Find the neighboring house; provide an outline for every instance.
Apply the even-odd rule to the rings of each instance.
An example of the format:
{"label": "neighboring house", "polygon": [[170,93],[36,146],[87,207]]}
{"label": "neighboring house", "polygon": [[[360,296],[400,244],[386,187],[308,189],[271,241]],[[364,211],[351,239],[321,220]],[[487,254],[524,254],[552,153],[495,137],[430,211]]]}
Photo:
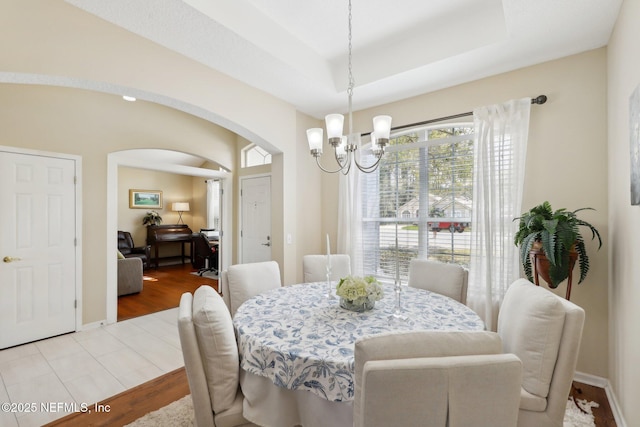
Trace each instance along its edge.
{"label": "neighboring house", "polygon": [[[431,216],[435,218],[441,217],[452,218],[470,219],[471,215],[472,201],[465,197],[455,197],[447,196],[443,197],[429,194],[429,204]],[[398,217],[405,218],[418,218],[419,214],[419,198],[414,198],[409,201],[398,208]]]}

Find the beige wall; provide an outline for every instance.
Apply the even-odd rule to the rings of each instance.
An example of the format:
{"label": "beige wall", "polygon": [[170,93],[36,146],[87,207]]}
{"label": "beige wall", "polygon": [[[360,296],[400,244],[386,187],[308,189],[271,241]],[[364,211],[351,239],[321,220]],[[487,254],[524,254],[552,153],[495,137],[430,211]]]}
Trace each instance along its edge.
{"label": "beige wall", "polygon": [[[295,178],[297,142],[301,136],[296,133],[296,110],[289,104],[266,93],[248,86],[234,79],[80,10],[62,1],[45,3],[35,0],[9,0],[4,2],[0,22],[4,36],[0,41],[0,70],[7,72],[0,75],[0,81],[79,87],[120,94],[132,88],[139,100],[149,100],[185,111],[225,127],[233,132],[270,150],[275,156],[272,182],[274,191],[273,255],[284,269],[284,280],[293,284],[296,275],[295,264],[295,243],[285,246],[285,235],[295,232],[296,223],[295,210],[297,183]],[[215,150],[215,143],[199,141],[199,146],[186,139],[168,144],[194,152]],[[138,123],[142,129],[162,142],[164,135],[155,129],[155,119]],[[92,217],[92,221],[106,222],[104,214]],[[222,166],[232,169],[232,163],[219,161]],[[91,317],[99,316],[100,311],[91,310]],[[154,142],[157,148],[164,148],[167,144]],[[104,157],[99,157],[101,168],[105,168]],[[92,265],[85,269],[98,272]],[[99,304],[102,298],[98,298],[91,303]]]}
{"label": "beige wall", "polygon": [[[603,249],[599,251],[592,242],[586,243],[591,265],[589,276],[581,285],[573,287],[571,299],[586,310],[586,322],[578,365],[579,371],[604,377],[608,377],[608,358],[605,349],[608,345],[608,309],[607,298],[608,207],[607,202],[606,49],[603,48],[455,87],[356,113],[354,127],[360,131],[370,131],[372,117],[378,114],[391,114],[394,126],[470,111],[479,106],[503,102],[514,98],[533,97],[544,94],[550,98],[543,106],[532,106],[523,206],[523,211],[546,200],[555,208],[574,209],[591,206],[595,211],[585,212],[583,218],[596,226],[603,238]],[[337,229],[337,190],[337,181],[333,175],[323,178],[323,198],[324,218],[329,230]],[[566,285],[561,285],[557,292],[564,295]]]}
{"label": "beige wall", "polygon": [[[146,170],[121,166],[118,170],[118,230],[130,231],[137,247],[145,244],[147,229],[142,224],[142,220],[147,211],[153,210],[159,213],[163,220],[161,224],[176,224],[179,218],[179,213],[171,211],[171,203],[176,202],[190,202],[190,211],[182,214],[183,222],[195,232],[204,227],[203,222],[206,218],[206,185],[203,178],[199,178],[166,172]],[[129,189],[159,190],[163,192],[163,207],[159,209],[142,209],[129,207]],[[178,245],[160,246],[159,256],[172,256],[180,254],[180,249]]]}
{"label": "beige wall", "polygon": [[608,155],[609,225],[611,232],[610,244],[607,248],[610,259],[609,290],[610,331],[609,360],[609,377],[628,426],[640,426],[640,410],[637,387],[640,382],[640,335],[637,330],[640,323],[640,248],[637,237],[640,233],[640,207],[630,205],[630,159],[629,100],[632,93],[640,84],[640,57],[637,53],[639,36],[638,27],[640,20],[640,2],[625,0],[608,48],[608,136],[609,148]]}
{"label": "beige wall", "polygon": [[[221,163],[235,163],[235,135],[201,119],[155,104],[145,102],[127,103],[117,96],[76,89],[43,86],[0,84],[0,145],[79,155],[82,159],[83,207],[83,233],[80,237],[83,244],[83,324],[101,321],[106,318],[107,260],[107,246],[95,243],[112,241],[115,246],[115,230],[109,235],[105,227],[108,207],[105,192],[107,188],[107,155],[112,152],[137,148],[150,148],[173,149],[192,154]],[[177,195],[170,192],[164,196],[166,202]],[[121,199],[128,196],[128,188],[122,188],[127,195],[122,194]],[[170,219],[173,212],[162,216]],[[114,215],[119,211],[115,205]]]}

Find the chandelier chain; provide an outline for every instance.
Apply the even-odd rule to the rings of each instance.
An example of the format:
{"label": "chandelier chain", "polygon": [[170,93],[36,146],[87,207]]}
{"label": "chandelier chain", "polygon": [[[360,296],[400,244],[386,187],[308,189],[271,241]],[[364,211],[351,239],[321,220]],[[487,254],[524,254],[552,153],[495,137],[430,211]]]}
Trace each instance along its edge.
{"label": "chandelier chain", "polygon": [[351,0],[349,0],[348,5],[348,87],[347,91],[348,97],[348,118],[349,132],[348,136],[350,137],[353,132],[352,125],[352,103],[353,89],[355,84],[353,76],[352,65],[352,4]]}

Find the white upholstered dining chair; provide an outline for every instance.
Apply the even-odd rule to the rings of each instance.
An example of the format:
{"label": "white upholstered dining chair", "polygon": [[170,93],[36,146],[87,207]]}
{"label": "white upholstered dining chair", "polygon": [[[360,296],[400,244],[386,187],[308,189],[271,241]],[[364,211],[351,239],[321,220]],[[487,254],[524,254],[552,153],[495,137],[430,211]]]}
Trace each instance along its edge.
{"label": "white upholstered dining chair", "polygon": [[220,295],[210,286],[205,285],[198,288],[194,294],[184,293],[180,300],[178,319],[178,329],[188,381],[194,408],[194,422],[197,427],[209,426],[226,427],[255,426],[243,417],[243,402],[244,398],[239,385],[239,357],[231,317]]}
{"label": "white upholstered dining chair", "polygon": [[[303,277],[305,283],[326,281],[327,255],[303,255]],[[338,280],[351,274],[350,256],[346,254],[330,254],[331,264],[331,280]]]}
{"label": "white upholstered dining chair", "polygon": [[421,259],[411,259],[409,267],[409,276],[408,285],[414,287],[431,291],[452,298],[466,305],[467,296],[468,278],[468,270],[459,265]]}
{"label": "white upholstered dining chair", "polygon": [[262,262],[230,265],[226,271],[221,272],[220,283],[221,292],[224,296],[224,300],[227,304],[232,317],[243,302],[252,297],[268,290],[280,287],[281,283],[280,269],[277,262],[273,261]]}
{"label": "white upholstered dining chair", "polygon": [[412,426],[433,427],[467,427],[471,426],[514,427],[517,423],[522,367],[520,360],[514,354],[502,354],[502,345],[498,335],[491,332],[463,332],[422,331],[408,333],[379,335],[357,340],[355,347],[355,376],[354,427]]}
{"label": "white upholstered dining chair", "polygon": [[518,427],[561,427],[574,374],[578,356],[585,316],[584,310],[578,306],[525,279],[518,279],[508,288],[500,308],[497,331],[502,339],[504,352],[516,354],[523,362],[523,376],[518,423]]}

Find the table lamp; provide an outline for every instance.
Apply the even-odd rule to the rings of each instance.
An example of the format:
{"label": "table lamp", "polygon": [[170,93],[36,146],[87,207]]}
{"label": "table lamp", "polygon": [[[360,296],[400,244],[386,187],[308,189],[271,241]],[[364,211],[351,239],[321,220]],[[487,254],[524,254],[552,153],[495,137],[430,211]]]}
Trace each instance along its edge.
{"label": "table lamp", "polygon": [[177,224],[184,223],[182,219],[182,213],[186,211],[187,213],[190,209],[190,207],[188,202],[176,202],[172,203],[172,211],[175,211],[179,213],[179,219],[177,223]]}

